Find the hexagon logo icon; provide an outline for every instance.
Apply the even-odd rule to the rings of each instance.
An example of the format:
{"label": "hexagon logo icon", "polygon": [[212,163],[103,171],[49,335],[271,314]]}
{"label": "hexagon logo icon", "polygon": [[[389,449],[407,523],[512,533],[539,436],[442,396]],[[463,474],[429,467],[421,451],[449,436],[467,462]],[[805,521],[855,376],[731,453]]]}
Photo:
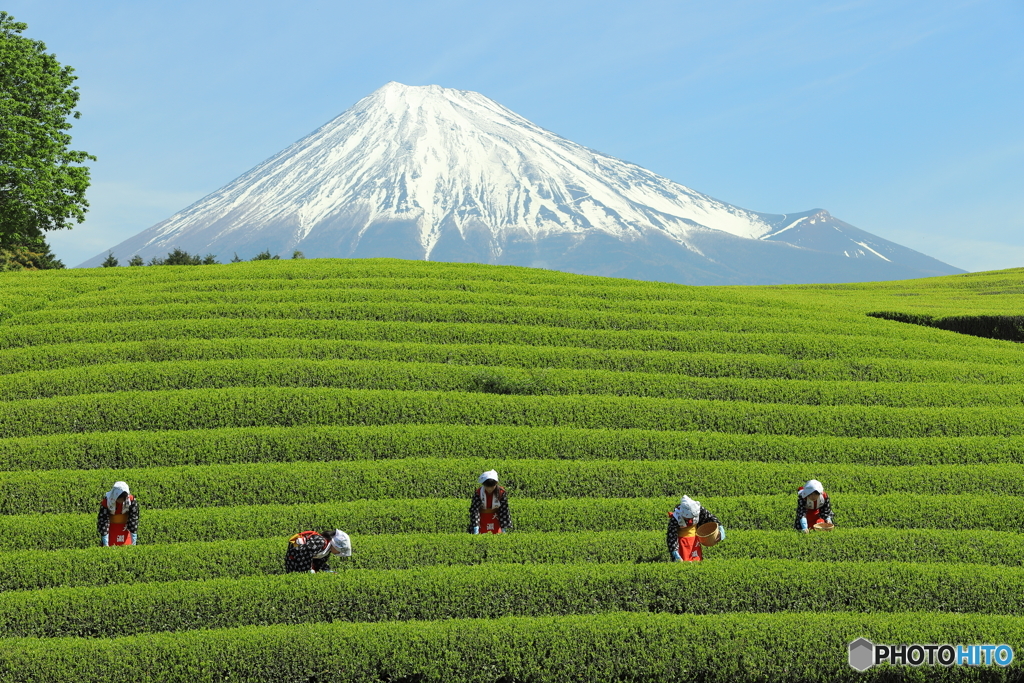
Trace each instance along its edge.
{"label": "hexagon logo icon", "polygon": [[849,643],[849,665],[856,670],[860,671],[864,671],[870,668],[874,663],[874,644],[863,637]]}

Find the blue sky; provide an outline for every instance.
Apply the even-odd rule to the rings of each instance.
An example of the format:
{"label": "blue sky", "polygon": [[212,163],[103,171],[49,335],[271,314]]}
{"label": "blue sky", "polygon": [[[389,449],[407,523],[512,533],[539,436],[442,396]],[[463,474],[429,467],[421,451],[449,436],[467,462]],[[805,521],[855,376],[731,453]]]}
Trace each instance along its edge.
{"label": "blue sky", "polygon": [[762,212],[785,213],[821,208],[863,229],[971,271],[1024,266],[1024,0],[688,1],[520,0],[516,3],[302,0],[287,3],[259,0],[203,2],[8,0],[3,7],[77,73],[82,116],[72,128],[73,147],[95,154],[86,223],[49,236],[56,255],[72,266],[172,215],[323,124],[389,80],[478,91],[565,138],[639,165],[726,202]]}

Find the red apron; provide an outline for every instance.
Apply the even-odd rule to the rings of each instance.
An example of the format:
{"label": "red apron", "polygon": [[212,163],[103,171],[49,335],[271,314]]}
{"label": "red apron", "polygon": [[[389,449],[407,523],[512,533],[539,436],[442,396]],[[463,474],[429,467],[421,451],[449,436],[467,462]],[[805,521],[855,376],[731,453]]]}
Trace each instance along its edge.
{"label": "red apron", "polygon": [[678,552],[682,561],[702,561],[702,546],[697,539],[696,531],[697,525],[693,523],[688,526],[680,526],[678,533]]}
{"label": "red apron", "polygon": [[[109,545],[132,545],[132,540],[131,534],[127,529],[128,515],[122,511],[123,503],[117,502],[115,510],[110,513],[110,524],[108,534],[108,541]],[[129,503],[134,499],[129,495],[128,501]],[[106,499],[104,499],[104,505],[106,505]]]}
{"label": "red apron", "polygon": [[482,509],[480,514],[479,533],[486,533],[497,534],[502,533],[499,517],[497,513],[497,508],[494,504],[497,500],[497,486],[494,492],[489,494],[481,488]]}
{"label": "red apron", "polygon": [[807,509],[805,512],[805,517],[807,521],[808,529],[812,529],[817,522],[822,521],[820,517],[820,509]]}

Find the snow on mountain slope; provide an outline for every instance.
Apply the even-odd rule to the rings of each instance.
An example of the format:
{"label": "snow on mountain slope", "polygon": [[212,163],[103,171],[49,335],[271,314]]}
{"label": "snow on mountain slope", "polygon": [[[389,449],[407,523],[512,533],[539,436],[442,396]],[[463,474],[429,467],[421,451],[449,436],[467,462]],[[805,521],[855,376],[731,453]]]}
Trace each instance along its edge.
{"label": "snow on mountain slope", "polygon": [[[394,256],[403,258],[491,262],[556,263],[581,244],[603,236],[625,247],[664,241],[699,257],[708,230],[747,240],[789,242],[791,234],[806,237],[809,221],[753,212],[726,204],[636,166],[581,146],[545,130],[478,93],[431,86],[412,87],[392,82],[380,88],[332,121],[202,200],[112,249],[119,258],[161,256],[175,247],[228,259],[233,251],[245,258],[265,249],[285,255],[298,248],[308,257]],[[97,265],[107,252],[81,265]]]}

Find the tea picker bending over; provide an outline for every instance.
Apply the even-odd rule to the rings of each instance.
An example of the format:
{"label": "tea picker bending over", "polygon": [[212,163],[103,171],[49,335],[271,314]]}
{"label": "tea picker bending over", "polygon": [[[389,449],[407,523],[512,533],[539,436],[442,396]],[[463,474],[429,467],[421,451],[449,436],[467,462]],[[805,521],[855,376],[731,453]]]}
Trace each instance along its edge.
{"label": "tea picker bending over", "polygon": [[135,545],[139,542],[137,536],[140,512],[138,502],[130,493],[128,485],[122,481],[117,481],[101,500],[97,522],[97,528],[102,546],[119,545]]}
{"label": "tea picker bending over", "polygon": [[834,525],[831,503],[828,495],[824,490],[820,481],[811,479],[798,490],[798,496],[795,525],[796,529],[806,533],[818,523],[823,521]]}
{"label": "tea picker bending over", "polygon": [[344,558],[350,557],[352,553],[351,541],[346,533],[337,529],[317,533],[313,531],[304,531],[290,537],[285,559],[285,572],[329,572],[329,560],[332,555]]}
{"label": "tea picker bending over", "polygon": [[725,529],[721,525],[717,517],[712,514],[697,501],[691,499],[687,496],[683,496],[682,500],[669,515],[666,541],[672,562],[693,561],[702,561],[702,545],[698,539],[697,534],[698,526],[711,522],[718,526],[719,540],[725,540]]}
{"label": "tea picker bending over", "polygon": [[491,470],[481,474],[478,478],[478,482],[481,486],[477,487],[473,494],[469,511],[469,524],[468,531],[473,534],[486,533],[496,534],[511,531],[512,525],[506,490],[498,484],[498,475],[496,471]]}

